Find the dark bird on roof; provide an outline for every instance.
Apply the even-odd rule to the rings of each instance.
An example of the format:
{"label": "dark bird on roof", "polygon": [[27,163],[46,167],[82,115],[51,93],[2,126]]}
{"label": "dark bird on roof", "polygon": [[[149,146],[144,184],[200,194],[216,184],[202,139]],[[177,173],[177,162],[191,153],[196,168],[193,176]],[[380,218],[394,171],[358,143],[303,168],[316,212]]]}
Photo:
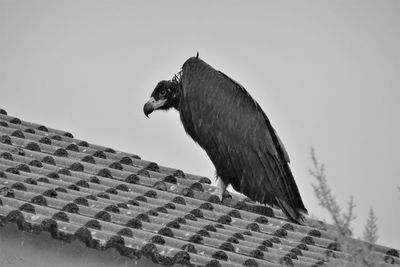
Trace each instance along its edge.
{"label": "dark bird on roof", "polygon": [[241,85],[220,71],[216,70],[202,60],[198,56],[190,58],[184,63],[181,71],[171,80],[160,81],[152,93],[150,99],[144,106],[144,112],[146,116],[155,110],[166,110],[173,108],[179,111],[181,120],[185,130],[207,153],[216,168],[216,173],[219,178],[220,198],[225,195],[226,188],[230,183],[234,189],[255,201],[273,206],[279,206],[290,220],[300,224],[305,221],[303,214],[307,213],[288,163],[289,157],[281,141],[264,112],[258,104]]}

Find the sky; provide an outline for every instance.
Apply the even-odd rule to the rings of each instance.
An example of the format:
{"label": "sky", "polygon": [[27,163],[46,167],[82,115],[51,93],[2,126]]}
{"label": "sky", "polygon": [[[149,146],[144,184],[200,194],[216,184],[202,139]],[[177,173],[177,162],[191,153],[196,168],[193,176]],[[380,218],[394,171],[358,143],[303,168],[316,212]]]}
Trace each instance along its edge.
{"label": "sky", "polygon": [[400,15],[400,1],[355,1],[240,1],[236,0],[204,1],[100,1],[0,0],[0,106],[12,116],[70,132],[78,139],[137,154],[144,159],[191,173],[213,178],[215,169],[205,152],[186,135],[176,111],[154,112],[149,119],[144,116],[143,107],[158,81],[171,78],[181,67],[185,60],[199,52],[201,58],[243,85],[262,107],[283,141],[291,159],[291,167],[306,206],[313,216],[330,221],[329,214],[320,207],[311,186],[316,180],[307,172],[312,166],[309,149],[315,148],[318,160],[324,163],[328,181],[339,203],[344,207],[351,195],[355,198],[357,218],[353,224],[354,236],[361,237],[369,211],[372,207],[378,219],[379,244],[400,249],[400,172],[399,161],[400,139]]}

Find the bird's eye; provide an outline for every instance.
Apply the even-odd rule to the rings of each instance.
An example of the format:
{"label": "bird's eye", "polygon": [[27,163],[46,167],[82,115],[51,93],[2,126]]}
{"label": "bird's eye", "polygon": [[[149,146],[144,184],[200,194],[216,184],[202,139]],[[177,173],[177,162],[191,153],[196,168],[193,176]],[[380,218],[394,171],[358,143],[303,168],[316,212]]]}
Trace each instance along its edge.
{"label": "bird's eye", "polygon": [[160,96],[165,96],[167,91],[164,89],[160,92]]}

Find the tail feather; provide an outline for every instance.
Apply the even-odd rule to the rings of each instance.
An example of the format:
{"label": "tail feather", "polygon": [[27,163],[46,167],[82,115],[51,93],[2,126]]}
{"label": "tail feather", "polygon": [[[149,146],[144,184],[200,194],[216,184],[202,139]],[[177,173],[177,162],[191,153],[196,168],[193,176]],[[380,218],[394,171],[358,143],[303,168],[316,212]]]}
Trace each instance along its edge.
{"label": "tail feather", "polygon": [[307,211],[306,210],[298,209],[292,207],[285,202],[277,198],[275,198],[279,206],[285,215],[286,215],[289,220],[301,225],[303,225],[305,222],[305,217],[303,213],[307,213]]}

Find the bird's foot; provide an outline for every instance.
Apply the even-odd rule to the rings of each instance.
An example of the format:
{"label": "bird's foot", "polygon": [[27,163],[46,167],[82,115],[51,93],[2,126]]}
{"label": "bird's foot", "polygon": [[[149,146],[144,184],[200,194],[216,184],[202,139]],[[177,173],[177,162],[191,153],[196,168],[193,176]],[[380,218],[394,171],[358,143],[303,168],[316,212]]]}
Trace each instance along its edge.
{"label": "bird's foot", "polygon": [[225,200],[229,200],[233,198],[232,197],[228,191],[226,190],[227,186],[222,180],[221,178],[218,178],[217,185],[217,189],[215,191],[216,195],[220,198],[222,204]]}

